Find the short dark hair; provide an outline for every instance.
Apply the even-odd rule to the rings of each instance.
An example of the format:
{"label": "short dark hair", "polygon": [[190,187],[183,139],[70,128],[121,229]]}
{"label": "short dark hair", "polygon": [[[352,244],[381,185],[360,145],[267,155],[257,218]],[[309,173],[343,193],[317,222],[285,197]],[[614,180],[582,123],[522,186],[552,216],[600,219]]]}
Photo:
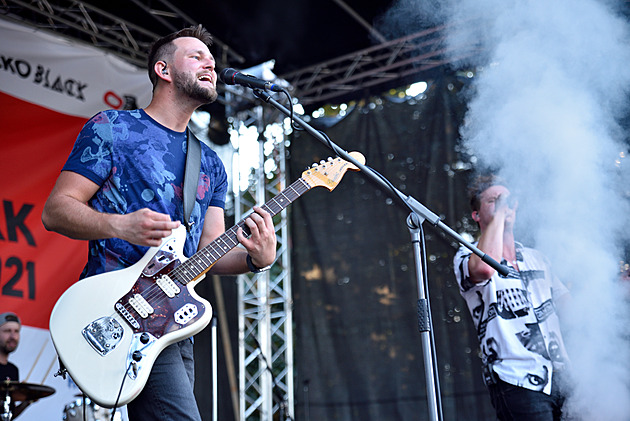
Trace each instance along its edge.
{"label": "short dark hair", "polygon": [[211,46],[213,41],[210,33],[201,25],[191,26],[165,36],[155,41],[150,50],[148,57],[148,74],[154,89],[157,84],[158,79],[153,69],[156,62],[170,59],[175,49],[174,45],[172,43],[175,39],[183,37],[193,37],[200,40],[209,47]]}
{"label": "short dark hair", "polygon": [[493,186],[497,185],[508,186],[505,180],[493,174],[484,174],[476,177],[470,184],[468,188],[468,195],[470,202],[471,209],[474,211],[478,211],[480,207],[481,203],[480,195],[487,189]]}

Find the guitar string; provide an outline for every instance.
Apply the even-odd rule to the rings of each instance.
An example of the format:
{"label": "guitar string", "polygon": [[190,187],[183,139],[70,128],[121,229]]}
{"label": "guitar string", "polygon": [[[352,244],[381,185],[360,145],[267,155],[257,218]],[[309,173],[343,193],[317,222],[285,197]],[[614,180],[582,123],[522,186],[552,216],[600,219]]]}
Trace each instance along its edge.
{"label": "guitar string", "polygon": [[[236,232],[239,227],[246,229],[244,218],[235,226],[219,237],[214,241],[169,273],[182,284],[185,285],[198,277],[207,268],[215,263],[228,252],[239,244],[236,236]],[[296,190],[293,184],[281,194],[275,197],[261,207],[266,210],[273,216],[285,208],[305,192],[309,189],[301,191]],[[285,202],[285,197],[289,202],[286,204],[279,204],[280,201]],[[220,247],[219,242],[223,242],[227,247]],[[192,266],[196,271],[190,271],[187,266]],[[210,255],[214,260],[208,258]],[[292,192],[295,196],[291,196]],[[201,266],[195,267],[200,264]]]}
{"label": "guitar string", "polygon": [[[191,265],[195,265],[196,256],[214,257],[210,249],[217,253],[216,261],[239,243],[235,240],[238,227],[244,226],[244,219],[236,225],[228,230],[214,241],[204,248],[187,260],[172,270],[168,275],[172,279],[180,284],[185,288],[188,283],[195,278],[186,277],[185,283],[180,281],[179,269],[188,262],[192,260]],[[262,206],[262,208],[267,210],[273,217],[275,215],[294,201],[311,188],[301,177],[281,193]],[[149,295],[147,300],[153,304],[157,304],[158,308],[162,307],[161,303],[167,300],[167,296],[157,284],[153,281],[144,291],[139,292],[143,296],[146,291]],[[130,313],[132,318],[138,312],[127,302],[121,302],[124,309]],[[216,252],[215,245],[218,239],[228,245],[227,251],[225,247],[221,247],[220,252]],[[129,323],[124,315],[118,311],[114,310],[112,317],[122,318],[123,323]],[[234,244],[230,247],[225,240],[229,240]],[[130,293],[121,298],[117,303],[124,300]],[[187,275],[190,271],[186,270],[181,276]],[[142,322],[141,328],[147,327]],[[145,320],[140,315],[140,321]],[[211,261],[206,263],[211,264]]]}
{"label": "guitar string", "polygon": [[[240,243],[235,240],[236,236],[236,232],[239,227],[244,227],[244,219],[228,230],[214,241],[195,254],[168,273],[169,278],[185,287],[190,282],[200,275],[206,267],[213,264]],[[312,188],[301,177],[281,193],[263,205],[262,208],[268,211],[273,216],[285,208],[307,191]],[[139,293],[150,305],[155,304],[158,308],[165,301],[169,299],[162,289],[154,282]],[[137,310],[127,301],[121,303],[125,309],[133,314],[137,314]],[[205,261],[206,265],[200,270],[196,266],[203,257],[208,258],[208,255],[214,258],[214,262],[211,260]],[[228,245],[227,249],[222,247],[218,252],[216,249],[218,242],[222,242]],[[199,272],[197,274],[191,273],[188,267],[191,266]],[[284,201],[285,198],[289,201],[285,204],[279,204],[279,199]],[[227,244],[227,239],[234,245]],[[145,319],[140,316],[141,321]],[[272,207],[276,205],[277,208]]]}
{"label": "guitar string", "polygon": [[[173,269],[168,275],[173,280],[178,282],[184,287],[191,281],[203,273],[203,269],[200,271],[195,266],[203,257],[208,258],[208,256],[214,257],[210,249],[219,255],[212,263],[211,259],[204,268],[212,265],[230,250],[235,247],[238,243],[234,238],[238,227],[244,227],[244,219],[235,226],[231,228],[197,253]],[[300,178],[281,193],[263,205],[262,208],[270,212],[271,216],[275,215],[313,187],[306,182],[303,178]],[[148,293],[148,302],[156,301],[158,305],[165,301],[168,297],[154,280],[144,291],[140,291],[140,295],[144,297],[144,292]],[[134,307],[129,304],[128,299],[125,303],[125,297],[129,297],[133,292],[133,286],[132,290],[115,303],[121,303],[124,310],[128,312],[137,322],[139,321],[133,317],[137,312]],[[115,307],[114,312],[111,314],[113,318],[122,318],[123,323],[131,324],[126,317]],[[196,275],[189,276],[188,266],[191,266],[200,272]],[[223,241],[228,247],[222,247],[218,253],[215,248],[219,242],[218,240]],[[143,322],[143,318],[140,315],[141,328],[144,328],[147,323]],[[228,239],[235,243],[231,246],[225,242]],[[140,331],[132,326],[132,332]],[[184,278],[182,282],[179,275]],[[280,199],[284,203],[279,203]],[[287,202],[283,201],[287,198]]]}
{"label": "guitar string", "polygon": [[[244,219],[235,226],[231,228],[208,245],[172,270],[168,275],[171,279],[180,283],[184,287],[202,273],[205,268],[212,265],[238,244],[235,238],[238,227],[244,227]],[[306,182],[303,178],[300,178],[281,193],[262,206],[262,208],[267,210],[273,217],[275,215],[313,187]],[[144,296],[145,290],[149,295],[148,301],[153,301],[154,297],[159,304],[168,297],[157,284],[154,280],[144,291],[140,291],[140,295]],[[121,304],[126,311],[135,310],[127,301]],[[207,259],[206,266],[202,266],[201,270],[196,266],[204,257]],[[188,270],[188,265],[199,272],[197,275],[188,276],[192,273]],[[124,376],[116,403],[117,404],[120,397],[126,376]],[[126,317],[115,310],[112,316],[120,316],[126,322]],[[221,246],[218,252],[215,247],[219,245],[219,242],[223,242],[225,246]],[[131,294],[128,293],[116,302],[118,303]],[[214,251],[217,255],[213,262],[209,257],[215,258],[211,251]],[[184,278],[185,283],[180,280],[180,275]],[[232,244],[226,243],[226,240],[230,240]],[[136,311],[129,313],[133,316]],[[278,203],[280,199],[284,203]],[[285,197],[288,201],[284,202]],[[294,193],[293,197],[290,193]],[[273,207],[276,205],[277,209]]]}
{"label": "guitar string", "polygon": [[[244,219],[228,230],[189,259],[183,262],[167,275],[173,280],[179,283],[184,287],[202,273],[204,269],[200,271],[195,266],[202,257],[208,258],[208,256],[215,257],[212,253],[211,248],[217,255],[214,261],[208,260],[206,267],[217,261],[238,244],[235,239],[238,228],[246,224]],[[261,207],[274,216],[291,204],[306,192],[312,188],[304,179],[300,178],[275,197]],[[145,290],[138,293],[144,298],[147,293],[146,301],[160,308],[162,302],[166,301],[168,297],[154,280]],[[133,288],[118,301],[127,313],[138,322],[134,315],[140,316],[140,322],[145,320],[125,298],[133,294]],[[114,311],[109,314],[111,318],[122,320],[123,323],[131,324],[125,315],[114,306]],[[199,271],[198,275],[189,276],[190,272],[186,266],[192,266]],[[229,247],[222,247],[217,253],[216,246],[220,240]],[[231,240],[232,245],[226,243],[226,240]],[[141,330],[135,329],[131,325],[133,332]],[[143,322],[141,328],[146,327]]]}
{"label": "guitar string", "polygon": [[[239,243],[235,238],[237,229],[244,226],[244,219],[235,226],[231,228],[210,244],[167,274],[170,278],[185,287],[189,282],[193,280],[203,272],[204,268],[214,263],[212,261],[206,262],[206,265],[200,269],[194,266],[199,265],[199,261],[205,252],[215,258],[215,262]],[[286,196],[290,203],[297,199],[302,193],[297,192],[296,196],[290,199],[289,195],[295,190],[293,184],[281,194],[271,200],[266,204],[262,206],[273,215],[277,213],[288,205],[283,206],[278,204],[278,199],[283,200]],[[139,294],[149,302],[158,305],[162,304],[168,297],[159,286],[153,283]],[[216,243],[220,241],[227,244],[226,240],[230,240],[231,244],[228,244],[228,248],[222,248],[218,252],[216,249]],[[124,305],[128,311],[133,310],[133,313],[137,313],[131,304],[125,303]],[[197,274],[192,274],[188,267],[191,266],[199,271]],[[277,210],[272,208],[274,204],[278,205]],[[211,251],[214,251],[215,257]]]}

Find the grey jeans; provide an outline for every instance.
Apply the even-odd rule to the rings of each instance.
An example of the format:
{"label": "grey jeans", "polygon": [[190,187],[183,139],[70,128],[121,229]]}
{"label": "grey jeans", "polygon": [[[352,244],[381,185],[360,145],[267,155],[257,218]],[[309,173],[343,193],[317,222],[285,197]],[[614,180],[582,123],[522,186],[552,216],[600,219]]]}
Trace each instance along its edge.
{"label": "grey jeans", "polygon": [[138,397],[127,405],[129,421],[202,421],[193,392],[194,380],[193,344],[190,338],[167,346],[160,354],[154,364],[146,385]]}

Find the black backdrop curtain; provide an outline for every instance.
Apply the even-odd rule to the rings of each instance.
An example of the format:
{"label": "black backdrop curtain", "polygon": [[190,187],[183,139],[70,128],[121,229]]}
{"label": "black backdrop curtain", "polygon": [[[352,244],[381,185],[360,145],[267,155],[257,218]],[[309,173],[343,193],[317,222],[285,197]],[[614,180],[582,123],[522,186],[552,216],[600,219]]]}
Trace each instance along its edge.
{"label": "black backdrop curtain", "polygon": [[[307,192],[288,208],[291,232],[295,346],[295,420],[300,421],[346,420],[361,421],[400,421],[429,419],[421,337],[418,331],[417,302],[418,294],[411,238],[406,222],[409,213],[357,172],[348,172],[332,192],[320,187]],[[324,118],[314,121],[334,142],[347,151],[359,151],[365,156],[367,165],[384,175],[397,189],[413,197],[442,218],[445,223],[457,231],[473,232],[464,188],[471,168],[466,155],[458,150],[458,130],[466,108],[459,96],[462,85],[456,77],[444,77],[431,83],[423,97],[413,101],[382,97],[363,101],[333,126]],[[428,283],[444,420],[492,420],[495,416],[481,378],[476,335],[464,302],[459,293],[452,270],[452,259],[457,245],[425,221]],[[214,279],[209,278],[196,286],[196,291],[211,302],[215,311],[228,326],[234,369],[238,370],[237,286],[234,277],[221,277],[222,297],[226,311],[220,314]],[[195,391],[203,420],[210,421],[212,413],[211,327],[195,336],[196,377]],[[289,154],[289,182],[295,181],[309,165],[331,156],[332,152],[307,133],[297,132],[292,136]],[[218,342],[219,420],[235,420],[233,395],[228,378],[228,360],[219,325]]]}
{"label": "black backdrop curtain", "polygon": [[[418,331],[416,304],[418,296],[410,234],[405,222],[409,213],[357,172],[349,172],[332,192],[318,187],[302,196],[289,208],[292,248],[295,348],[295,420],[300,421],[346,420],[361,421],[399,421],[428,419],[427,397],[421,337]],[[398,189],[422,203],[456,231],[475,234],[476,228],[470,218],[465,189],[473,164],[458,144],[458,130],[465,112],[465,103],[460,97],[463,84],[456,76],[444,76],[432,83],[423,97],[415,100],[381,97],[363,101],[333,126],[327,117],[311,122],[344,149],[363,153],[369,166],[385,176]],[[452,258],[458,245],[425,221],[428,282],[444,421],[483,421],[496,419],[481,377],[477,338],[465,304],[459,293],[452,270]],[[234,369],[238,370],[237,278],[221,277],[222,292],[218,301],[214,279],[207,279],[196,287],[197,292],[209,300],[227,327]],[[211,329],[207,328],[195,337],[196,370],[196,394],[203,420],[211,421],[212,411]],[[332,152],[308,134],[299,131],[292,136],[288,163],[291,183],[311,164],[331,156]],[[235,420],[234,392],[228,380],[228,360],[219,325],[218,342],[219,420]],[[630,118],[625,118],[622,126],[630,128]],[[219,301],[225,302],[225,312],[219,311]],[[626,244],[625,255],[629,261],[630,245]]]}
{"label": "black backdrop curtain", "polygon": [[[418,291],[410,232],[406,224],[408,212],[359,173],[348,172],[333,192],[315,187],[290,207],[293,248],[292,252],[295,334],[296,420],[414,420],[429,419],[421,337],[418,328],[417,305]],[[383,97],[363,101],[334,126],[322,129],[334,142],[347,151],[359,151],[365,155],[367,164],[390,180],[396,188],[418,200],[456,230],[471,230],[465,188],[470,165],[458,150],[457,135],[465,110],[458,96],[461,85],[455,77],[446,77],[432,83],[423,98],[412,101]],[[444,420],[487,420],[495,417],[481,379],[476,335],[464,302],[459,293],[452,270],[452,259],[457,244],[425,222],[428,281]],[[292,138],[290,150],[290,180],[296,180],[308,165],[329,157],[333,153],[307,133],[297,131]]]}

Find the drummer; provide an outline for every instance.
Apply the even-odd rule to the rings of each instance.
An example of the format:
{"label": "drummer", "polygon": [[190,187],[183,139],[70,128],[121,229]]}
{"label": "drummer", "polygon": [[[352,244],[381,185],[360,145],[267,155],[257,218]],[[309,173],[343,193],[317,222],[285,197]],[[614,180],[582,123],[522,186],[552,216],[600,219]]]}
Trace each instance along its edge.
{"label": "drummer", "polygon": [[[15,351],[19,345],[21,324],[19,317],[14,313],[10,312],[0,313],[0,381],[8,380],[19,381],[19,370],[15,365],[8,361],[9,354]],[[17,406],[12,405],[11,411],[14,419],[32,402],[28,401],[21,403]],[[3,408],[0,408],[0,412],[2,412]]]}
{"label": "drummer", "polygon": [[9,354],[15,351],[19,343],[21,325],[20,320],[16,314],[9,312],[0,314],[0,380],[5,381],[6,379],[17,381],[19,380],[19,370],[15,365],[8,361]]}

